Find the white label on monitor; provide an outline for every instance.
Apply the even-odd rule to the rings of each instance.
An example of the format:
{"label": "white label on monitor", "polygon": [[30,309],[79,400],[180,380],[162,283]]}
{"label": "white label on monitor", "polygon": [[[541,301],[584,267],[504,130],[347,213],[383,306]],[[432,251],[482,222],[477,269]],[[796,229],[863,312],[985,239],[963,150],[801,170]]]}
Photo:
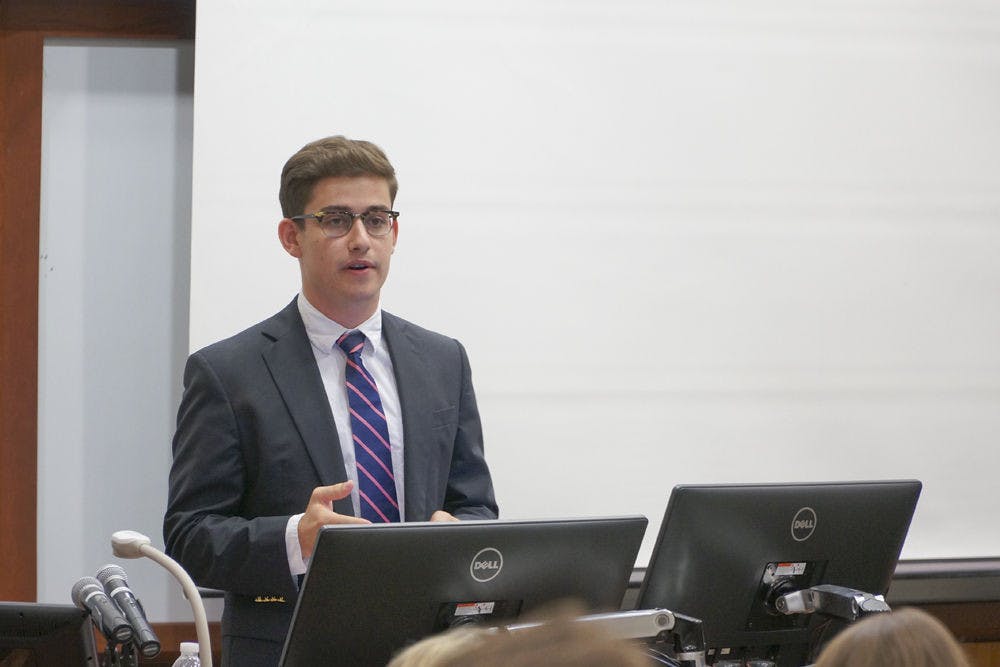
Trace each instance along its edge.
{"label": "white label on monitor", "polygon": [[495,602],[474,602],[472,603],[460,603],[456,605],[455,616],[470,616],[488,614],[492,614],[495,606]]}
{"label": "white label on monitor", "polygon": [[792,576],[804,574],[807,563],[799,562],[801,563],[776,563],[775,576]]}

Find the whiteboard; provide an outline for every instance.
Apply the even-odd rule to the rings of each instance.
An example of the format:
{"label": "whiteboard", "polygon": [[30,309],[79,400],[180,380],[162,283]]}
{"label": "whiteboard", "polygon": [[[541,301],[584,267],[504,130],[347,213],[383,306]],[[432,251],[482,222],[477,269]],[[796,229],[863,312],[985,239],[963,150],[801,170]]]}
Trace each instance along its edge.
{"label": "whiteboard", "polygon": [[190,337],[192,350],[237,332],[279,310],[298,290],[298,268],[276,241],[278,176],[285,160],[306,142],[332,133],[373,140],[385,149],[399,173],[400,239],[383,296],[384,309],[460,339],[469,350],[502,517],[519,518],[642,513],[651,519],[639,564],[648,559],[670,489],[676,483],[918,478],[926,484],[903,557],[994,556],[1000,554],[1000,532],[991,529],[998,506],[993,481],[1000,462],[1000,13],[996,3],[891,0],[807,3],[756,0],[740,3],[520,0],[498,3],[319,0],[216,0],[197,7]]}

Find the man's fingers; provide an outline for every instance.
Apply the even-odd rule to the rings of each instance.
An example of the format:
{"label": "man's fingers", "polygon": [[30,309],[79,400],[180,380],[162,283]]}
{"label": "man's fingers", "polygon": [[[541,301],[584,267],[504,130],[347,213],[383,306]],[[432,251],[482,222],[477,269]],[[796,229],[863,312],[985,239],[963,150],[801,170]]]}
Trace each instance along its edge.
{"label": "man's fingers", "polygon": [[315,488],[312,492],[309,505],[306,509],[306,527],[311,530],[323,525],[348,523],[357,524],[371,523],[368,520],[350,515],[339,514],[333,511],[332,506],[333,502],[349,496],[354,486],[353,481],[347,481],[339,484]]}
{"label": "man's fingers", "polygon": [[354,483],[350,480],[342,483],[321,487],[316,487],[311,493],[310,503],[320,503],[328,507],[331,507],[333,501],[339,500],[349,496],[353,488]]}

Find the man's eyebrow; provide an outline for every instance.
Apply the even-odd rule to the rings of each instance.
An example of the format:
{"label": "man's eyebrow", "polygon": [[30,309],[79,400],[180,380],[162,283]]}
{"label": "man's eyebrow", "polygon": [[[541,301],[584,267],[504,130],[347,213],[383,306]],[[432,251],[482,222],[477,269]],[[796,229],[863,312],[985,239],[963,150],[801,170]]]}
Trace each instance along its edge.
{"label": "man's eyebrow", "polygon": [[[350,207],[343,205],[332,204],[319,209],[325,212],[353,212]],[[382,211],[389,211],[391,207],[379,204],[375,204],[366,208],[363,212]]]}

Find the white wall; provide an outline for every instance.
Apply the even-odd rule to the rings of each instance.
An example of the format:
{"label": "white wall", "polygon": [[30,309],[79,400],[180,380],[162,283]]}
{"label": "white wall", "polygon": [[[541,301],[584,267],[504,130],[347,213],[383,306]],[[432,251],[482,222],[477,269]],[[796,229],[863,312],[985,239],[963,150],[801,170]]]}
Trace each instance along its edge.
{"label": "white wall", "polygon": [[190,348],[195,349],[260,320],[287,303],[298,286],[297,268],[276,243],[278,177],[283,161],[308,140],[335,133],[374,140],[386,149],[400,174],[401,233],[383,303],[388,310],[460,338],[470,351],[502,513],[506,518],[642,512],[652,519],[641,560],[647,559],[669,491],[675,483],[917,477],[926,484],[904,557],[977,556],[1000,554],[1000,532],[981,528],[995,525],[1000,393],[1000,7],[996,3],[894,0],[803,3],[779,0],[734,3],[522,0],[501,3],[296,0],[284,3],[221,0],[198,5],[191,282]]}
{"label": "white wall", "polygon": [[193,46],[189,43],[52,40],[45,45],[44,60],[39,343],[38,601],[67,604],[73,582],[114,561],[126,568],[130,583],[154,621],[191,619],[191,612],[178,584],[160,567],[147,560],[121,562],[112,556],[109,536],[118,529],[142,531],[162,548],[161,532],[175,410],[180,396],[180,375],[187,352],[188,316],[193,66]]}

